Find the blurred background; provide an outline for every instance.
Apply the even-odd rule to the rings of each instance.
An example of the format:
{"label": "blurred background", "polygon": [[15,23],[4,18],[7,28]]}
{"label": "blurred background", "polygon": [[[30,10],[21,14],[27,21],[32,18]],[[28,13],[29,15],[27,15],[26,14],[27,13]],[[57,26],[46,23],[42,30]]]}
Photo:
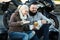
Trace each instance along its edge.
{"label": "blurred background", "polygon": [[[60,30],[60,0],[52,0],[55,4],[55,9],[52,11],[55,13],[53,13],[56,17],[57,15],[57,18],[59,22],[59,28],[58,29],[60,33]],[[5,14],[3,10],[1,9],[3,4],[6,4],[3,2],[8,2],[12,0],[0,0],[0,28],[4,28],[3,19],[4,14]],[[14,10],[18,7],[16,6],[15,5],[15,4],[11,2],[10,3],[8,9],[13,10]],[[21,1],[24,3],[26,3],[24,2],[28,0],[18,0],[18,2]],[[60,40],[60,34],[59,33],[59,37],[58,40]]]}

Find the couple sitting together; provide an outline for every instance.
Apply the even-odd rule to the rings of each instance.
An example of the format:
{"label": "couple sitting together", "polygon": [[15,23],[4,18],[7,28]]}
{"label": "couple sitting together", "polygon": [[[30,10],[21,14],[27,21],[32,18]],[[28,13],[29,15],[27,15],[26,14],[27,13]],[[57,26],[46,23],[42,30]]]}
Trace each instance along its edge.
{"label": "couple sitting together", "polygon": [[[49,27],[50,26],[46,25],[51,23],[51,21],[43,15],[42,14],[42,13],[37,11],[38,8],[36,4],[30,4],[29,7],[26,5],[19,5],[17,9],[11,16],[9,23],[9,36],[10,40],[35,40],[39,40],[39,39],[35,30],[39,31],[38,33],[38,35],[40,31],[39,32],[40,29],[41,28],[42,28],[43,36],[44,36],[43,40],[49,40]],[[21,38],[22,38],[23,39],[21,39]]]}

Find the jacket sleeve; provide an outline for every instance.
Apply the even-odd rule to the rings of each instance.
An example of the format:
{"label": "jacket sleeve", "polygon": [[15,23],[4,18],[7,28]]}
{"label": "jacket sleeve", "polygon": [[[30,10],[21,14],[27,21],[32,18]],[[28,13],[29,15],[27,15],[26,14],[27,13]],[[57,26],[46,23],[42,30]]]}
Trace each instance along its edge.
{"label": "jacket sleeve", "polygon": [[51,20],[46,17],[41,13],[40,12],[40,16],[42,20],[46,20],[48,23],[52,23]]}
{"label": "jacket sleeve", "polygon": [[9,26],[12,27],[17,27],[21,25],[21,21],[16,21],[15,23],[16,17],[15,19],[15,14],[14,12],[11,16],[9,23]]}

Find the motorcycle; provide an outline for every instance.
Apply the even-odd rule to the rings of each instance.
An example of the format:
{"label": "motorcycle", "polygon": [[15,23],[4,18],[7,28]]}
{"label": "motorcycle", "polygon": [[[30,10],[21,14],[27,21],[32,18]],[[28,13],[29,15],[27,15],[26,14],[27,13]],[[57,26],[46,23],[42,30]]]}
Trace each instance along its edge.
{"label": "motorcycle", "polygon": [[[58,29],[59,28],[59,22],[57,18],[53,13],[50,13],[52,10],[54,10],[54,3],[50,0],[49,2],[48,0],[43,0],[43,1],[42,0],[35,0],[34,2],[33,0],[28,0],[28,1],[26,1],[25,3],[27,5],[31,4],[31,3],[37,3],[39,13],[40,12],[52,21],[52,24],[54,25],[54,28],[53,28],[55,30],[54,32],[56,31],[59,34],[59,31],[55,30],[54,28]],[[9,20],[10,20],[10,18],[13,12],[15,11],[15,9],[13,10],[8,9],[9,6],[7,6],[7,4],[9,5],[8,3],[10,3],[10,2],[7,3],[5,4],[6,6],[5,8],[6,8],[6,10],[4,10],[4,6],[2,6],[3,9],[2,10],[4,11],[4,16],[3,16],[3,23],[6,28],[6,29],[9,29],[8,24],[9,24]],[[20,0],[11,0],[12,3],[17,7],[18,5],[22,5],[23,3]],[[49,36],[54,35],[51,33],[53,30],[50,29],[51,31],[49,31],[50,34]],[[53,39],[50,37],[51,40],[55,39],[55,37],[53,36]],[[56,35],[56,39],[58,39],[58,37],[57,37],[58,35]],[[50,9],[49,11],[48,9]],[[52,26],[53,27],[53,26]]]}
{"label": "motorcycle", "polygon": [[[51,2],[51,4],[48,3],[48,2],[45,2],[46,0],[45,1],[38,1],[40,3],[36,5],[41,7],[38,8],[38,11],[42,12],[43,15],[44,15],[53,21],[52,22],[54,23],[53,25],[54,25],[54,27],[58,29],[59,28],[59,23],[57,17],[53,13],[50,13],[51,11],[54,10],[54,6],[53,6],[54,4]],[[15,10],[13,10],[11,11],[11,10],[7,10],[8,9],[8,6],[7,9],[5,11],[7,10],[7,13],[4,13],[3,22],[6,28],[8,26],[8,22],[7,22],[9,20],[10,16]],[[18,5],[22,5],[23,3],[20,1],[19,3],[18,0],[12,0],[13,3],[14,3],[14,5],[17,7]],[[31,4],[32,2],[36,2],[37,0],[36,1],[33,1],[31,0],[31,1],[26,1],[26,3],[25,3],[27,5]],[[7,18],[9,14],[9,18]],[[51,7],[49,7],[49,4]],[[2,7],[4,9],[3,7],[5,6]],[[50,9],[48,10],[48,9]],[[46,13],[44,14],[44,13]],[[52,5],[53,4],[53,5]],[[48,5],[48,6],[47,5]],[[5,19],[5,20],[4,20]]]}

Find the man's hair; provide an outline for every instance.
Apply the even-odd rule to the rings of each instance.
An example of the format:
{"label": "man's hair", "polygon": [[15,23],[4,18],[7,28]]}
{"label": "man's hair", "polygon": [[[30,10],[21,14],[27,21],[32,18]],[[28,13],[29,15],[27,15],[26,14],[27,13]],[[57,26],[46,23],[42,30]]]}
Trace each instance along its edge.
{"label": "man's hair", "polygon": [[32,2],[34,3],[30,3],[28,6],[30,7],[32,5],[37,5],[39,3],[36,2]]}

